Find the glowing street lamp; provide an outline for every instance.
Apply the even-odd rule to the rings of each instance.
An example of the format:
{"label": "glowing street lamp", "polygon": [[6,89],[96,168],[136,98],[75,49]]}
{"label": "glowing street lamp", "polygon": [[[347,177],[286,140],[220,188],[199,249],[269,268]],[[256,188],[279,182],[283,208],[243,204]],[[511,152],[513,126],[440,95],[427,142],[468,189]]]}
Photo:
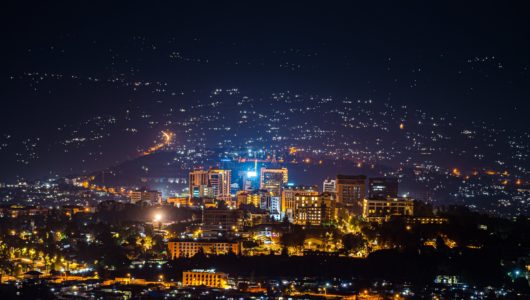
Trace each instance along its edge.
{"label": "glowing street lamp", "polygon": [[159,213],[157,213],[154,217],[154,221],[156,222],[160,222],[162,218],[162,215]]}
{"label": "glowing street lamp", "polygon": [[159,231],[161,228],[161,222],[163,217],[161,213],[156,213],[154,216],[154,220],[153,224],[155,227],[157,222],[158,223]]}

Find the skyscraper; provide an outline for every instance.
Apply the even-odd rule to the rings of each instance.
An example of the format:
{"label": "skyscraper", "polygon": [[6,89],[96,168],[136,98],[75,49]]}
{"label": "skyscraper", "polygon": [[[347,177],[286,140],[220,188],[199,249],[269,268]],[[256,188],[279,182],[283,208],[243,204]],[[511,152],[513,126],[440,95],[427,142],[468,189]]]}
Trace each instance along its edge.
{"label": "skyscraper", "polygon": [[336,182],[336,192],[337,202],[340,203],[353,212],[359,216],[362,212],[362,201],[364,200],[366,192],[366,176],[362,175],[337,175]]}
{"label": "skyscraper", "polygon": [[273,196],[281,196],[282,187],[288,182],[288,172],[287,168],[269,169],[271,168],[261,168],[260,173],[260,188],[268,191]]}

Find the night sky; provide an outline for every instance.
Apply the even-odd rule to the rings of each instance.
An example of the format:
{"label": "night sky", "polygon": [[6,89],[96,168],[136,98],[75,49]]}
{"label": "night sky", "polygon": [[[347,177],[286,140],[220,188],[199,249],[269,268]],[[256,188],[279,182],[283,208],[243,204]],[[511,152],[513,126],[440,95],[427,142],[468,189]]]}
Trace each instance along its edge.
{"label": "night sky", "polygon": [[[516,136],[528,136],[530,108],[530,21],[524,3],[491,2],[399,1],[378,2],[368,5],[348,5],[336,2],[307,3],[303,1],[287,4],[280,2],[238,3],[198,2],[194,3],[144,2],[31,2],[11,1],[1,7],[2,37],[0,79],[1,108],[0,113],[0,179],[9,181],[20,177],[37,178],[50,175],[89,172],[132,158],[155,141],[159,131],[169,128],[182,140],[186,137],[174,123],[194,113],[193,105],[207,102],[214,89],[238,89],[239,93],[257,99],[254,109],[263,111],[271,94],[282,91],[309,96],[370,100],[412,110],[419,109],[430,115],[456,118],[463,130],[467,124],[486,122],[490,128],[508,130]],[[88,130],[99,130],[102,136],[74,147],[64,142],[77,136],[90,137]],[[312,118],[302,123],[309,128],[323,123],[322,119]],[[168,115],[171,108],[176,112],[183,107],[187,108],[185,113]],[[245,144],[235,136],[230,140],[234,145]],[[130,128],[138,128],[138,133],[131,137]],[[96,120],[113,119],[103,125]],[[527,157],[519,165],[529,166]],[[462,142],[452,139],[455,147]]]}

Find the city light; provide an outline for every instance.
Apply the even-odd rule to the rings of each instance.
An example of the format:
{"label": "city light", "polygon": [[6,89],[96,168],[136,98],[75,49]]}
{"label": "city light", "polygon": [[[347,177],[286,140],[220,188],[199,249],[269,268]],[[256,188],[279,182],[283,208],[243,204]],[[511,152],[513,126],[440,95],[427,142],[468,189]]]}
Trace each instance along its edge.
{"label": "city light", "polygon": [[157,213],[156,215],[155,213],[154,220],[155,222],[159,222],[161,221],[163,216],[162,215],[161,213]]}
{"label": "city light", "polygon": [[0,138],[0,299],[12,299],[460,299],[530,299],[530,38],[529,2],[500,0],[495,3],[390,1],[380,3],[349,1],[302,3],[265,1],[257,5],[140,0],[138,5],[64,4],[9,2],[2,19],[8,25],[2,38],[3,64],[1,81]]}

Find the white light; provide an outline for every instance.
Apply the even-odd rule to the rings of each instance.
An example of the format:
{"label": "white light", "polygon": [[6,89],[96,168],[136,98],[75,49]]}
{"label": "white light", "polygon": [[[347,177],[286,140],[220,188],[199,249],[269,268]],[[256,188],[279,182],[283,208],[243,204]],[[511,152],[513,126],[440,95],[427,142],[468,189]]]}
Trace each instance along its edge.
{"label": "white light", "polygon": [[255,177],[257,176],[257,172],[255,171],[248,171],[247,173],[247,177],[252,178],[250,177]]}
{"label": "white light", "polygon": [[162,218],[162,215],[161,214],[157,214],[154,216],[154,220],[157,222],[160,222]]}

